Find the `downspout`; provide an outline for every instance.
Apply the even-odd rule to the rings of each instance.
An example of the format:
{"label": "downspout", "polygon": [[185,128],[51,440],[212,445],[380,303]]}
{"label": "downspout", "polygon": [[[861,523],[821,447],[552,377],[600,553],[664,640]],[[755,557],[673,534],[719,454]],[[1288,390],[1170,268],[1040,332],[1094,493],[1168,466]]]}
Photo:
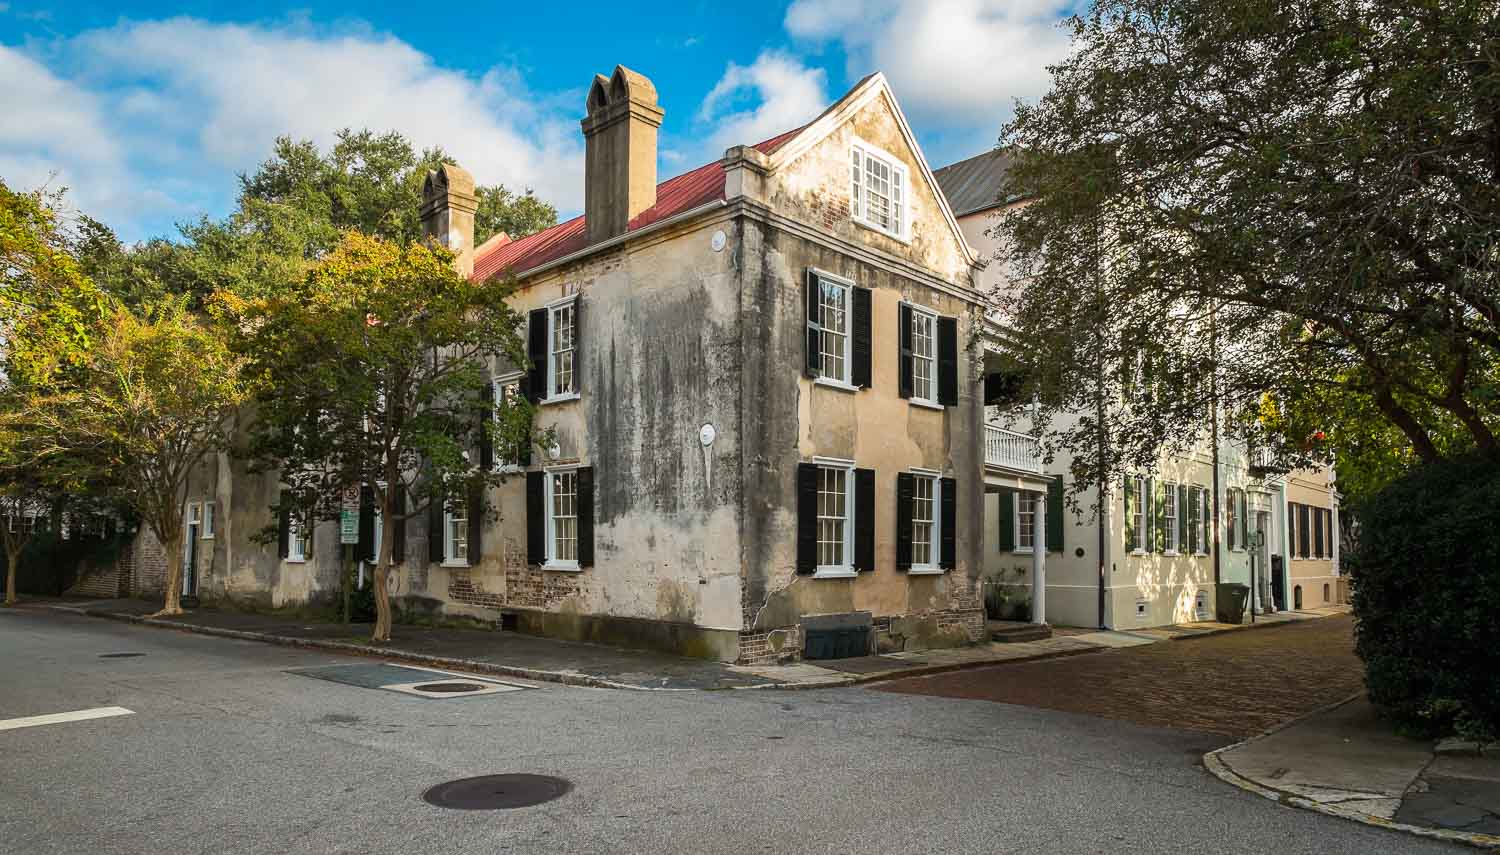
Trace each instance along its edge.
{"label": "downspout", "polygon": [[[1098,315],[1095,325],[1096,333],[1096,378],[1096,423],[1098,443],[1097,524],[1098,547],[1097,610],[1097,626],[1105,630],[1107,621],[1106,591],[1109,572],[1108,537],[1109,519],[1107,460],[1107,441],[1105,423],[1104,379],[1106,375],[1103,357],[1103,319],[1104,300],[1098,270],[1095,271]],[[1097,260],[1099,244],[1096,224],[1095,242]]]}
{"label": "downspout", "polygon": [[1212,514],[1213,548],[1213,569],[1217,595],[1217,586],[1221,581],[1221,541],[1219,508],[1220,484],[1220,459],[1218,413],[1217,370],[1218,365],[1217,326],[1217,308],[1216,304],[1210,314],[1211,348],[1210,403],[1211,411],[1211,437],[1212,449],[1211,453],[1213,497],[1210,503],[1210,510]]}

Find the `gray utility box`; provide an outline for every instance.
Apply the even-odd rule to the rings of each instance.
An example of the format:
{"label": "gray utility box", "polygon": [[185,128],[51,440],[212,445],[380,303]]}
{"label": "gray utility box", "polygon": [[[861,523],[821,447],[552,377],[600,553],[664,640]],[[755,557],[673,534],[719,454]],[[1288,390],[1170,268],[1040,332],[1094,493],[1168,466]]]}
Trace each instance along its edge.
{"label": "gray utility box", "polygon": [[1242,583],[1218,583],[1216,587],[1216,620],[1222,623],[1239,624],[1243,622],[1250,587]]}

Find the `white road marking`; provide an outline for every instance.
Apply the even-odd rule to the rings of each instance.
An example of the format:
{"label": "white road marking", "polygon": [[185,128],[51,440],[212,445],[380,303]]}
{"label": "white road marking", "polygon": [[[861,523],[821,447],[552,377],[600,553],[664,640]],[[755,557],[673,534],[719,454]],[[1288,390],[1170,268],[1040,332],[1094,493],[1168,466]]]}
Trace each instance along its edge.
{"label": "white road marking", "polygon": [[10,719],[0,720],[0,731],[53,724],[135,714],[130,709],[115,706],[111,706],[60,713]]}

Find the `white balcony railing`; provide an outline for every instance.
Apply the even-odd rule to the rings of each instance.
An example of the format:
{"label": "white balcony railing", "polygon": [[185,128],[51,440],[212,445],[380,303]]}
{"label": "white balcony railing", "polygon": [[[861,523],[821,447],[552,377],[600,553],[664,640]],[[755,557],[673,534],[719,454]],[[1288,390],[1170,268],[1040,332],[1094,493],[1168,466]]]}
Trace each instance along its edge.
{"label": "white balcony railing", "polygon": [[1039,442],[1033,437],[987,424],[985,428],[985,464],[1019,471],[1041,473],[1042,469]]}

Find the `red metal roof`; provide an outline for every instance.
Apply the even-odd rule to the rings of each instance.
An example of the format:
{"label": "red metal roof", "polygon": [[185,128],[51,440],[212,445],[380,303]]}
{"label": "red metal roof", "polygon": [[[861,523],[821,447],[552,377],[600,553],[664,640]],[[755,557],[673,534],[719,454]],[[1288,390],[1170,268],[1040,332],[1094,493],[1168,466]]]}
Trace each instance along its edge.
{"label": "red metal roof", "polygon": [[[580,216],[523,238],[499,244],[475,259],[473,278],[485,279],[507,271],[520,274],[566,256],[586,247],[585,217]],[[627,233],[661,221],[724,197],[724,172],[719,162],[715,161],[657,184],[656,203],[633,218],[627,226]],[[802,129],[798,127],[758,144],[754,147],[766,155],[772,153]]]}

